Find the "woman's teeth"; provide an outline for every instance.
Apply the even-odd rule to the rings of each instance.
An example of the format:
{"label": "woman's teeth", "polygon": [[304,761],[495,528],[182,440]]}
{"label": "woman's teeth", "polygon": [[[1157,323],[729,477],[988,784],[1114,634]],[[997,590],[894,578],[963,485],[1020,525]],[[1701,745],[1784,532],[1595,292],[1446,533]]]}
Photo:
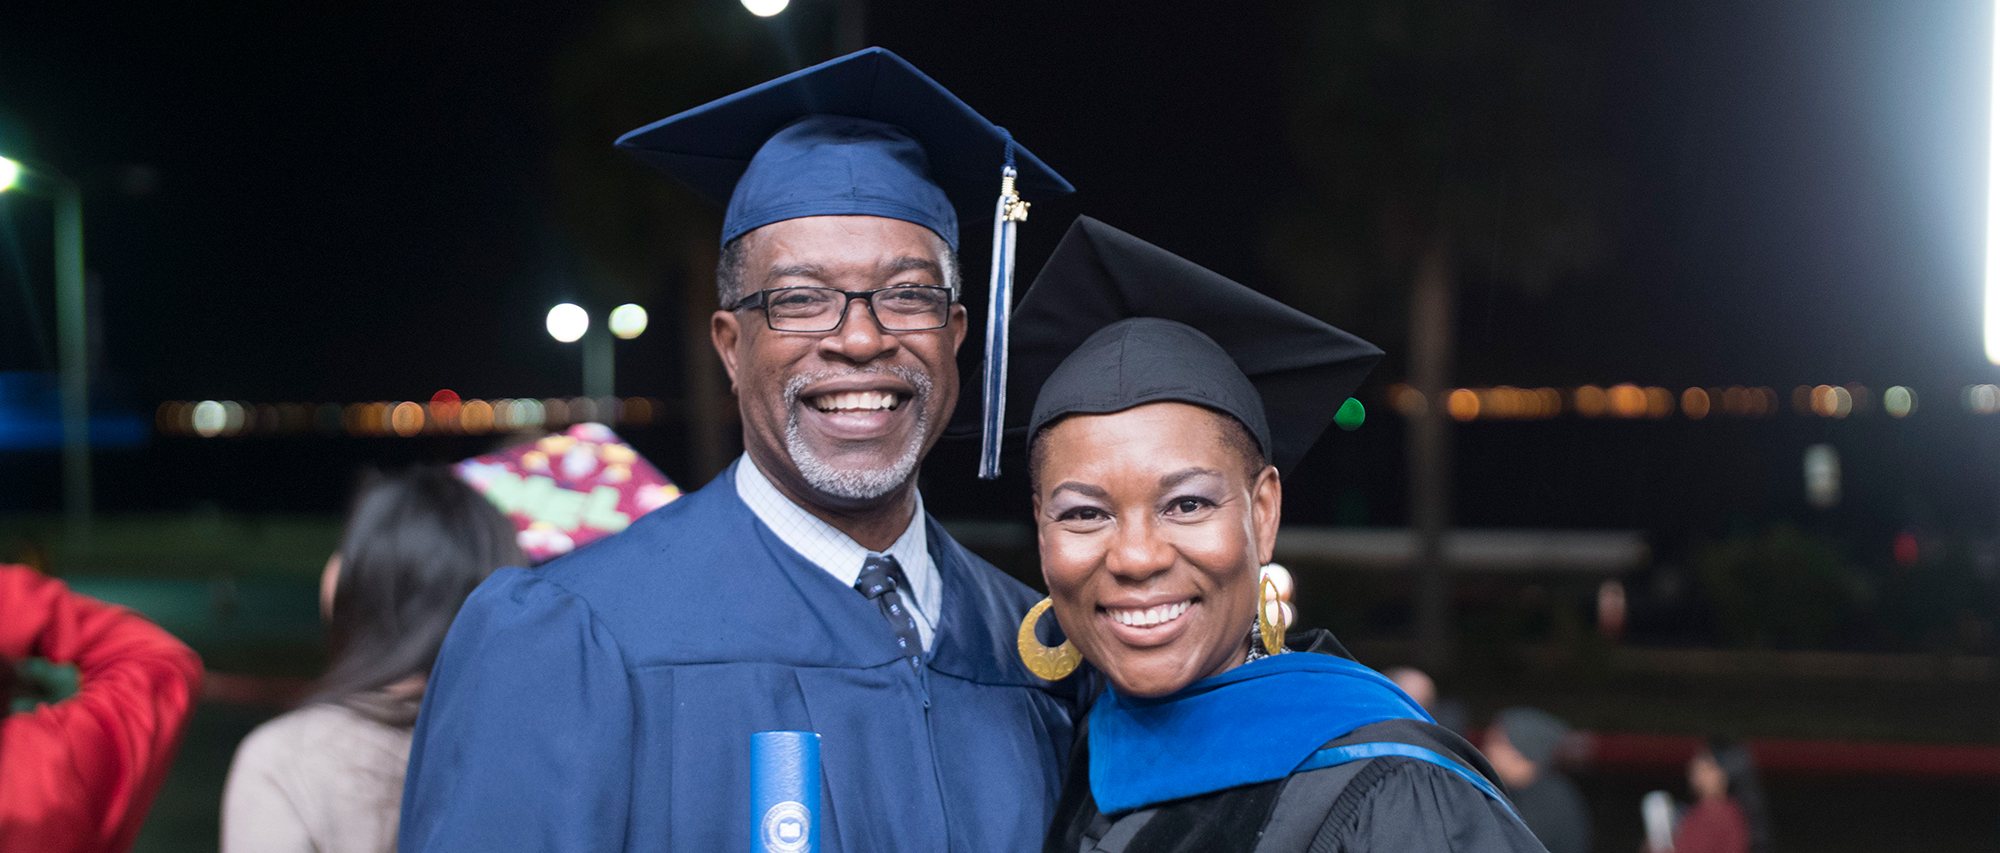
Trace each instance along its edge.
{"label": "woman's teeth", "polygon": [[1122,624],[1134,627],[1149,627],[1172,621],[1186,612],[1191,605],[1191,601],[1184,601],[1173,604],[1161,605],[1144,609],[1106,609],[1112,618]]}
{"label": "woman's teeth", "polygon": [[813,404],[816,409],[825,412],[848,410],[870,411],[875,410],[894,410],[897,400],[896,395],[886,392],[861,391],[826,395],[816,398]]}

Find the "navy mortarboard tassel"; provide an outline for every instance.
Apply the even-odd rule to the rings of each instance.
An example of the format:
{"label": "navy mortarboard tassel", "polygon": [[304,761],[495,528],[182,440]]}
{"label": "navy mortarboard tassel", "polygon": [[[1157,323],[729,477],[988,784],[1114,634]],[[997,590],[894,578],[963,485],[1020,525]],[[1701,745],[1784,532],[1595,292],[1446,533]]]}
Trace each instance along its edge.
{"label": "navy mortarboard tassel", "polygon": [[1028,205],[1015,190],[1016,171],[1013,140],[1002,127],[1005,152],[1000,194],[995,206],[983,387],[983,428],[979,478],[996,479],[999,473],[1005,413],[1009,335],[1018,223],[1026,219]]}

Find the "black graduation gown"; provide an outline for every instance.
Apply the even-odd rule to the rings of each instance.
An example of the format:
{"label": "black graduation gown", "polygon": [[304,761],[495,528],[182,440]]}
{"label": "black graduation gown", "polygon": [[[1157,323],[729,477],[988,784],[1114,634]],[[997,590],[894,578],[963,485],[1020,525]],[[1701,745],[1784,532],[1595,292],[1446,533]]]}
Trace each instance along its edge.
{"label": "black graduation gown", "polygon": [[[1369,851],[1512,851],[1544,853],[1542,845],[1508,809],[1447,768],[1400,755],[1368,758],[1111,815],[1100,813],[1090,790],[1088,734],[1080,729],[1043,853],[1365,853]],[[1330,747],[1367,743],[1408,743],[1445,756],[1498,785],[1494,772],[1471,744],[1441,726],[1415,720],[1394,720],[1365,726],[1326,744]],[[1312,630],[1287,640],[1296,651],[1350,657],[1329,632]]]}
{"label": "black graduation gown", "polygon": [[761,730],[805,730],[821,734],[820,850],[824,853],[894,851],[1015,851],[1033,848],[1048,824],[1071,737],[1075,697],[1027,672],[1013,646],[1018,622],[1039,596],[966,551],[929,518],[928,536],[943,584],[943,606],[934,647],[921,668],[910,667],[876,605],[786,546],[741,501],[727,472],[706,487],[642,518],[625,531],[537,570],[503,569],[476,590],[455,621],[435,667],[415,731],[404,794],[400,849],[407,853],[468,850],[653,851],[743,851],[750,847],[750,735]]}

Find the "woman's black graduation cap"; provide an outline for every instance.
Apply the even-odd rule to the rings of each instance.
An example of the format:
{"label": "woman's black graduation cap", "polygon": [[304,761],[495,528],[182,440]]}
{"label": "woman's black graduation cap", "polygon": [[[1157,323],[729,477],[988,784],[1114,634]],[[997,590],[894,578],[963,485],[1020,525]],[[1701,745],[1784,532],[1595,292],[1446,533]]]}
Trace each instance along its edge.
{"label": "woman's black graduation cap", "polygon": [[1026,422],[1028,435],[1063,415],[1113,413],[1151,402],[1180,400],[1228,413],[1245,424],[1282,475],[1296,465],[1384,353],[1372,344],[1093,218],[1079,216],[1026,293],[1014,315],[1010,396],[1036,401]]}

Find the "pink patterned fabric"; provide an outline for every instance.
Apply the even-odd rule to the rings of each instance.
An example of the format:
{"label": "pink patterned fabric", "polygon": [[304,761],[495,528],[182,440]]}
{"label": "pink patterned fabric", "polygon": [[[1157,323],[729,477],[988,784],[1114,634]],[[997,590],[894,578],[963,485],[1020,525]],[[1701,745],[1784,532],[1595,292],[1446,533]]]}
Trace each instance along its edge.
{"label": "pink patterned fabric", "polygon": [[633,520],[678,498],[682,493],[673,483],[603,424],[587,423],[571,426],[566,432],[457,463],[455,473],[500,508],[516,524],[518,544],[532,562],[541,563],[624,529]]}

